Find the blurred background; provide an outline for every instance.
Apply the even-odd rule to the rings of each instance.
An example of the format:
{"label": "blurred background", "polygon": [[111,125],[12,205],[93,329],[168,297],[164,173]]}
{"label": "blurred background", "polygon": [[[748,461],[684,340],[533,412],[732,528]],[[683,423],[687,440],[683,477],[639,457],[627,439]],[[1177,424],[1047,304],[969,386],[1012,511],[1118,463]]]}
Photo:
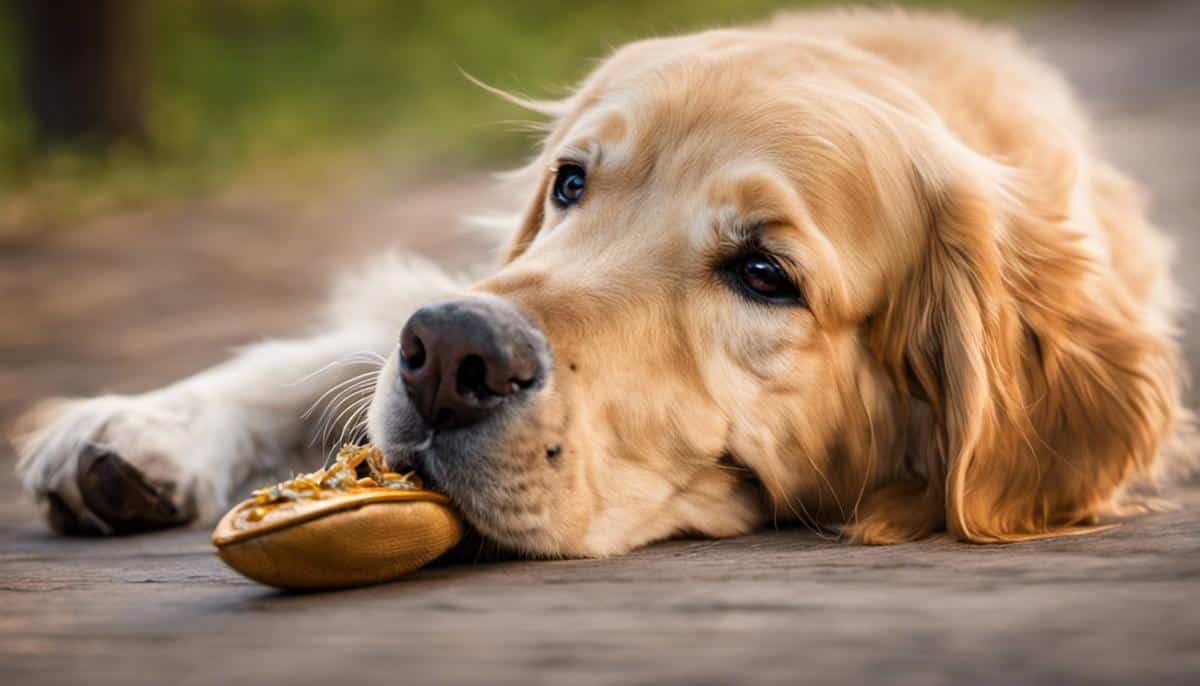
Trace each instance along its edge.
{"label": "blurred background", "polygon": [[[567,4],[550,0],[403,0],[0,0],[0,298],[7,316],[0,321],[0,432],[28,403],[41,397],[146,389],[220,361],[231,346],[292,332],[307,323],[337,274],[390,247],[427,255],[456,270],[487,262],[496,238],[467,231],[460,217],[512,205],[488,175],[516,164],[537,142],[527,114],[470,83],[464,72],[501,88],[539,98],[560,97],[615,47],[633,39],[762,20],[780,11],[832,4],[803,0],[583,0]],[[1036,52],[1065,72],[1098,122],[1100,149],[1152,190],[1154,218],[1188,245],[1200,198],[1193,141],[1200,100],[1194,66],[1200,58],[1200,3],[1193,0],[900,0],[899,5],[955,11],[1015,28]],[[1179,274],[1189,293],[1200,289],[1200,272]]]}
{"label": "blurred background", "polygon": [[[632,39],[766,19],[777,11],[817,5],[803,0],[581,1],[567,4],[550,0],[405,0],[0,0],[0,303],[0,432],[38,398],[147,390],[217,362],[236,344],[293,333],[309,322],[336,275],[391,247],[427,255],[456,270],[487,262],[496,238],[470,233],[460,217],[512,204],[488,175],[517,163],[535,144],[528,114],[471,84],[464,72],[502,88],[536,97],[561,97],[612,49]],[[1030,24],[1075,3],[1045,0],[939,0],[904,4],[953,9],[992,20]]]}
{"label": "blurred background", "polygon": [[[504,88],[546,96],[560,95],[613,47],[634,38],[758,19],[780,9],[815,4],[789,0],[690,0],[682,3],[627,0],[564,3],[547,0],[486,1],[274,0],[9,0],[0,11],[0,239],[15,240],[111,211],[215,192],[248,183],[269,191],[301,190],[358,172],[455,171],[509,161],[528,147],[530,137],[514,134],[514,119],[525,115],[470,84],[459,69]],[[1005,19],[1047,5],[1046,0],[966,0],[951,4],[973,14]],[[945,7],[943,2],[906,3]]]}

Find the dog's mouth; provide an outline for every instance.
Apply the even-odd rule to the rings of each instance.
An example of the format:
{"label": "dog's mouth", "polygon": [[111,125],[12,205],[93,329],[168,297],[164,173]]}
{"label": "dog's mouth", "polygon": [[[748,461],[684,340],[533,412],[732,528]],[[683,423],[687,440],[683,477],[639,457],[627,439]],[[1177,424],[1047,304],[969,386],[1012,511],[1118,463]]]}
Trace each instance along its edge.
{"label": "dog's mouth", "polygon": [[425,443],[423,449],[409,449],[398,455],[387,457],[389,468],[402,472],[413,472],[421,482],[423,488],[446,495],[461,513],[464,526],[464,535],[459,544],[439,558],[436,564],[452,564],[486,562],[519,559],[524,557],[510,547],[483,533],[468,514],[464,510],[462,505],[446,486],[446,481],[440,478],[429,449],[432,442],[432,433]]}
{"label": "dog's mouth", "polygon": [[[532,430],[540,424],[531,420],[527,403],[510,402],[503,410],[487,420],[463,427],[435,427],[422,420],[407,397],[388,388],[376,409],[376,419],[369,438],[383,453],[389,469],[401,473],[413,472],[425,489],[446,495],[473,531],[484,532],[484,538],[507,547],[530,548],[548,537],[551,528],[543,495],[544,487],[555,472],[547,472],[549,465],[560,464],[562,448],[556,440],[553,449],[545,446],[546,458],[530,466],[522,460],[543,441],[542,432]],[[538,487],[535,503],[534,484]]]}
{"label": "dog's mouth", "polygon": [[425,459],[418,456],[413,459],[409,468],[418,478],[425,489],[441,493],[450,497],[450,495],[428,467]]}
{"label": "dog's mouth", "polygon": [[389,469],[402,473],[413,473],[420,481],[424,489],[435,491],[448,496],[442,483],[430,467],[429,462],[428,450],[431,446],[434,438],[434,431],[429,431],[425,438],[419,442],[384,451],[385,460]]}
{"label": "dog's mouth", "polygon": [[422,440],[416,443],[410,443],[384,451],[388,468],[401,473],[413,473],[419,480],[424,489],[437,492],[448,497],[460,512],[466,513],[466,505],[456,493],[451,479],[447,478],[433,450],[435,432],[430,430]]}

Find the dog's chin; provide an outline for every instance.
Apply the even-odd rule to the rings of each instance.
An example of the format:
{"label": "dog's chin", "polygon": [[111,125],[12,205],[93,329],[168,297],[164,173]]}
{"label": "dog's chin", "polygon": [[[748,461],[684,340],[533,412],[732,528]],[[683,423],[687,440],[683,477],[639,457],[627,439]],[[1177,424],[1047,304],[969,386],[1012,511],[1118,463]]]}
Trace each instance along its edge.
{"label": "dog's chin", "polygon": [[475,517],[466,512],[450,489],[445,486],[444,478],[439,478],[436,470],[430,468],[428,449],[432,443],[432,436],[416,446],[395,444],[381,446],[388,468],[395,472],[416,474],[423,488],[445,494],[463,515],[464,529],[463,539],[456,547],[441,558],[440,562],[470,562],[499,559],[509,559],[516,556],[511,549],[484,534],[475,523]]}
{"label": "dog's chin", "polygon": [[430,430],[420,419],[406,397],[398,393],[378,392],[368,417],[371,441],[383,452],[389,468],[399,472],[415,471],[425,488],[446,494],[479,536],[498,546],[531,551],[545,548],[543,522],[531,527],[528,522],[518,521],[531,496],[529,490],[516,485],[519,478],[529,478],[530,469],[513,466],[517,456],[529,453],[528,442],[539,443],[541,436],[514,431],[514,427],[526,427],[537,424],[528,419],[534,407],[528,405],[511,405],[487,420],[461,429]]}
{"label": "dog's chin", "polygon": [[427,437],[414,440],[409,437],[402,441],[381,441],[377,446],[382,450],[389,469],[403,473],[412,472],[418,477],[425,489],[436,491],[447,496],[461,514],[467,527],[463,543],[458,547],[469,547],[467,559],[458,554],[452,555],[454,559],[467,561],[480,557],[491,559],[497,556],[503,558],[516,556],[515,549],[522,546],[515,546],[487,533],[498,529],[490,516],[491,508],[477,485],[468,483],[446,464],[463,458],[447,452],[447,444],[454,441],[442,441],[439,436],[432,434]]}
{"label": "dog's chin", "polygon": [[469,564],[520,559],[525,556],[521,555],[516,548],[505,544],[501,541],[484,533],[476,523],[478,520],[475,514],[465,512],[453,494],[439,481],[435,471],[428,467],[422,451],[407,450],[395,456],[385,453],[389,467],[397,471],[412,472],[419,478],[424,488],[446,494],[462,515],[464,529],[462,539],[455,547],[441,556],[435,564]]}

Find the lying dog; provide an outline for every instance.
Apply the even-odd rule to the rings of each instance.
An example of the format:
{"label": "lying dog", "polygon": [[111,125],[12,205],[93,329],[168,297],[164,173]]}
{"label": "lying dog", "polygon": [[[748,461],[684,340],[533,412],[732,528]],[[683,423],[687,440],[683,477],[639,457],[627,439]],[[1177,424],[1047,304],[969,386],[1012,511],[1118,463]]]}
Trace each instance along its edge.
{"label": "lying dog", "polygon": [[[603,556],[675,535],[731,536],[786,519],[823,527],[865,544],[910,541],[943,530],[966,542],[1002,542],[1069,532],[1139,507],[1128,486],[1153,478],[1185,445],[1168,242],[1147,222],[1139,190],[1096,155],[1084,118],[1060,78],[1005,36],[951,17],[878,11],[788,15],[764,26],[637,42],[616,52],[563,101],[544,104],[507,96],[553,120],[540,154],[523,173],[529,199],[501,268],[478,284],[462,287],[424,262],[392,260],[341,289],[328,327],[312,338],[263,344],[214,369],[145,395],[66,402],[41,411],[20,448],[19,474],[58,530],[114,533],[213,517],[256,468],[284,464],[306,439],[305,408],[327,409],[326,425],[346,437],[366,432],[394,463],[411,465],[452,498],[482,534],[514,550],[545,556]],[[353,371],[357,355],[377,355],[382,368],[356,376]],[[340,389],[358,404],[334,403]]]}

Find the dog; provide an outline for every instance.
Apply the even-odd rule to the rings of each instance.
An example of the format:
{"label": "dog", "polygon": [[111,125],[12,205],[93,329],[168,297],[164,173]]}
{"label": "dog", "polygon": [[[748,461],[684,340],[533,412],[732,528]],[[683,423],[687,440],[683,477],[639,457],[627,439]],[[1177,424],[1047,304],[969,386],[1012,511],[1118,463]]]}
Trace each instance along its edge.
{"label": "dog", "polygon": [[948,15],[879,10],[784,14],[762,25],[635,42],[616,51],[562,101],[535,101],[495,92],[549,120],[537,158],[513,176],[527,198],[500,266],[473,284],[460,283],[420,259],[389,258],[341,285],[324,324],[308,337],[255,345],[224,364],[148,394],[56,402],[35,412],[18,444],[20,478],[58,532],[112,534],[213,519],[252,476],[292,463],[319,411],[328,436],[373,442],[398,469],[415,469],[428,484],[447,493],[482,537],[529,556],[609,556],[674,536],[728,537],[791,521],[867,545],[909,542],[943,531],[962,542],[997,543],[1080,532],[1153,505],[1145,489],[1191,453],[1175,321],[1179,298],[1167,273],[1172,246],[1148,221],[1141,190],[1099,156],[1079,106],[1063,79],[1006,33]]}

